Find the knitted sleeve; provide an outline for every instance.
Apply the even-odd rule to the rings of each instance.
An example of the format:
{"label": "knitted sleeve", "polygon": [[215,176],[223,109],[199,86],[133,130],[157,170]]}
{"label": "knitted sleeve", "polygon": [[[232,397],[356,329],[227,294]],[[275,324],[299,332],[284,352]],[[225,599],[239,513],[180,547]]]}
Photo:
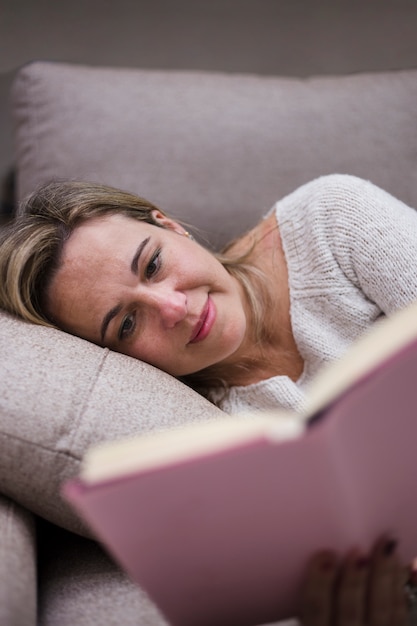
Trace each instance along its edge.
{"label": "knitted sleeve", "polygon": [[384,313],[389,314],[417,299],[417,212],[383,190],[368,182],[352,177],[336,177],[333,194],[342,193],[343,197],[339,210],[334,211],[334,251],[335,257],[348,277],[373,301],[377,304]]}
{"label": "knitted sleeve", "polygon": [[417,299],[417,212],[386,192],[369,182],[349,175],[330,175],[318,179],[304,188],[316,210],[320,207],[317,217],[321,222],[322,234],[333,257],[347,278],[387,315]]}

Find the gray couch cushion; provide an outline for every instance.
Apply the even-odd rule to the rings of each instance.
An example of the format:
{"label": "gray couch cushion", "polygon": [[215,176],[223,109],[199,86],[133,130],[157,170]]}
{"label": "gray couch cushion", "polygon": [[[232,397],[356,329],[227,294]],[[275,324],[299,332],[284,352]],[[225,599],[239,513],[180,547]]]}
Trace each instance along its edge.
{"label": "gray couch cushion", "polygon": [[[36,555],[36,532],[34,519],[32,514],[4,496],[0,496],[0,624],[10,626],[35,626],[37,622],[37,578]],[[5,453],[2,448],[1,454]]]}
{"label": "gray couch cushion", "polygon": [[417,206],[416,150],[417,134],[417,70],[302,79],[200,72],[102,68],[40,62],[27,65],[19,72],[14,85],[12,102],[16,125],[16,155],[20,198],[40,183],[53,178],[78,178],[103,182],[139,193],[175,216],[199,227],[207,238],[216,246],[253,224],[276,200],[302,183],[326,173],[348,173],[372,180],[412,206]]}
{"label": "gray couch cushion", "polygon": [[128,578],[113,562],[96,543],[49,524],[40,524],[39,559],[39,593],[38,626],[168,626],[167,622],[143,590],[133,583]]}
{"label": "gray couch cushion", "polygon": [[2,375],[0,381],[0,491],[36,513],[64,527],[80,532],[85,532],[70,509],[60,498],[60,489],[63,481],[78,474],[81,458],[87,447],[98,441],[115,439],[156,429],[179,426],[185,422],[212,419],[222,416],[222,412],[182,383],[153,367],[126,356],[109,351],[62,332],[29,324],[0,313],[0,353],[2,357]]}

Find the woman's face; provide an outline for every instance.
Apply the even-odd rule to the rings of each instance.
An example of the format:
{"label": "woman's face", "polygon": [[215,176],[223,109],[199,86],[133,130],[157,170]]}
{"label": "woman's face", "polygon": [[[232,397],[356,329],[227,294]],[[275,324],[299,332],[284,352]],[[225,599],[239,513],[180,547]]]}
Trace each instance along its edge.
{"label": "woman's face", "polygon": [[188,238],[180,225],[156,211],[152,215],[163,228],[118,214],[92,219],[76,228],[64,246],[61,265],[54,277],[48,291],[48,311],[62,328],[88,340],[145,361],[176,376],[192,373],[219,362],[233,362],[238,359],[248,330],[243,293],[239,284],[209,251]]}

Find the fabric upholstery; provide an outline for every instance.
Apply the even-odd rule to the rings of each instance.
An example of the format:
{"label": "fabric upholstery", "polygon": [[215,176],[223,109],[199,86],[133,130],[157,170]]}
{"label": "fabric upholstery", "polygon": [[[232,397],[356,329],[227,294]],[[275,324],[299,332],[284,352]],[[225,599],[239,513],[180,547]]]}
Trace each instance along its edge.
{"label": "fabric upholstery", "polygon": [[38,626],[168,626],[167,622],[143,590],[129,580],[96,543],[61,529],[51,524],[40,524],[39,559],[40,563],[39,582],[39,592]]}
{"label": "fabric upholstery", "polygon": [[35,626],[37,622],[37,597],[36,532],[34,518],[31,513],[7,498],[0,495],[0,624],[7,626]]}
{"label": "fabric upholstery", "polygon": [[0,312],[0,354],[4,355],[0,383],[0,491],[37,514],[64,527],[81,532],[85,532],[70,509],[60,497],[60,487],[63,481],[79,473],[81,459],[87,447],[98,441],[116,439],[146,431],[178,426],[185,422],[211,419],[224,415],[216,407],[177,380],[142,362],[104,349],[62,332],[25,323]]}
{"label": "fabric upholstery", "polygon": [[335,77],[294,78],[200,72],[105,68],[38,62],[24,67],[17,75],[12,98],[15,123],[19,197],[25,196],[40,183],[53,178],[78,178],[103,182],[136,192],[157,204],[176,217],[199,227],[201,237],[217,246],[251,225],[277,200],[301,184],[323,174],[345,173],[367,178],[412,206],[417,206],[416,147],[417,135],[417,70],[374,73]]}

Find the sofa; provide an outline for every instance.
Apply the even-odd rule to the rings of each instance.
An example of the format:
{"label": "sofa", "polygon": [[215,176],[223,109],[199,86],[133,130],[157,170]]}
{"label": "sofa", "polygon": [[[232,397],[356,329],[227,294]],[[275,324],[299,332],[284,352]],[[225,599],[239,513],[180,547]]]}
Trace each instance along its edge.
{"label": "sofa", "polygon": [[[215,249],[256,223],[275,201],[306,181],[333,172],[354,174],[380,185],[407,203],[417,208],[417,69],[352,75],[299,78],[201,72],[96,67],[37,61],[17,70],[10,97],[14,126],[16,181],[19,202],[43,181],[67,178],[104,182],[142,195],[185,223],[201,243]],[[221,419],[225,414],[184,384],[149,365],[99,347],[57,330],[31,325],[0,312],[1,387],[0,402],[0,625],[55,626],[167,626],[166,620],[148,596],[124,575],[60,496],[63,482],[78,474],[84,452],[91,444],[158,429],[179,428],[186,422]]]}

